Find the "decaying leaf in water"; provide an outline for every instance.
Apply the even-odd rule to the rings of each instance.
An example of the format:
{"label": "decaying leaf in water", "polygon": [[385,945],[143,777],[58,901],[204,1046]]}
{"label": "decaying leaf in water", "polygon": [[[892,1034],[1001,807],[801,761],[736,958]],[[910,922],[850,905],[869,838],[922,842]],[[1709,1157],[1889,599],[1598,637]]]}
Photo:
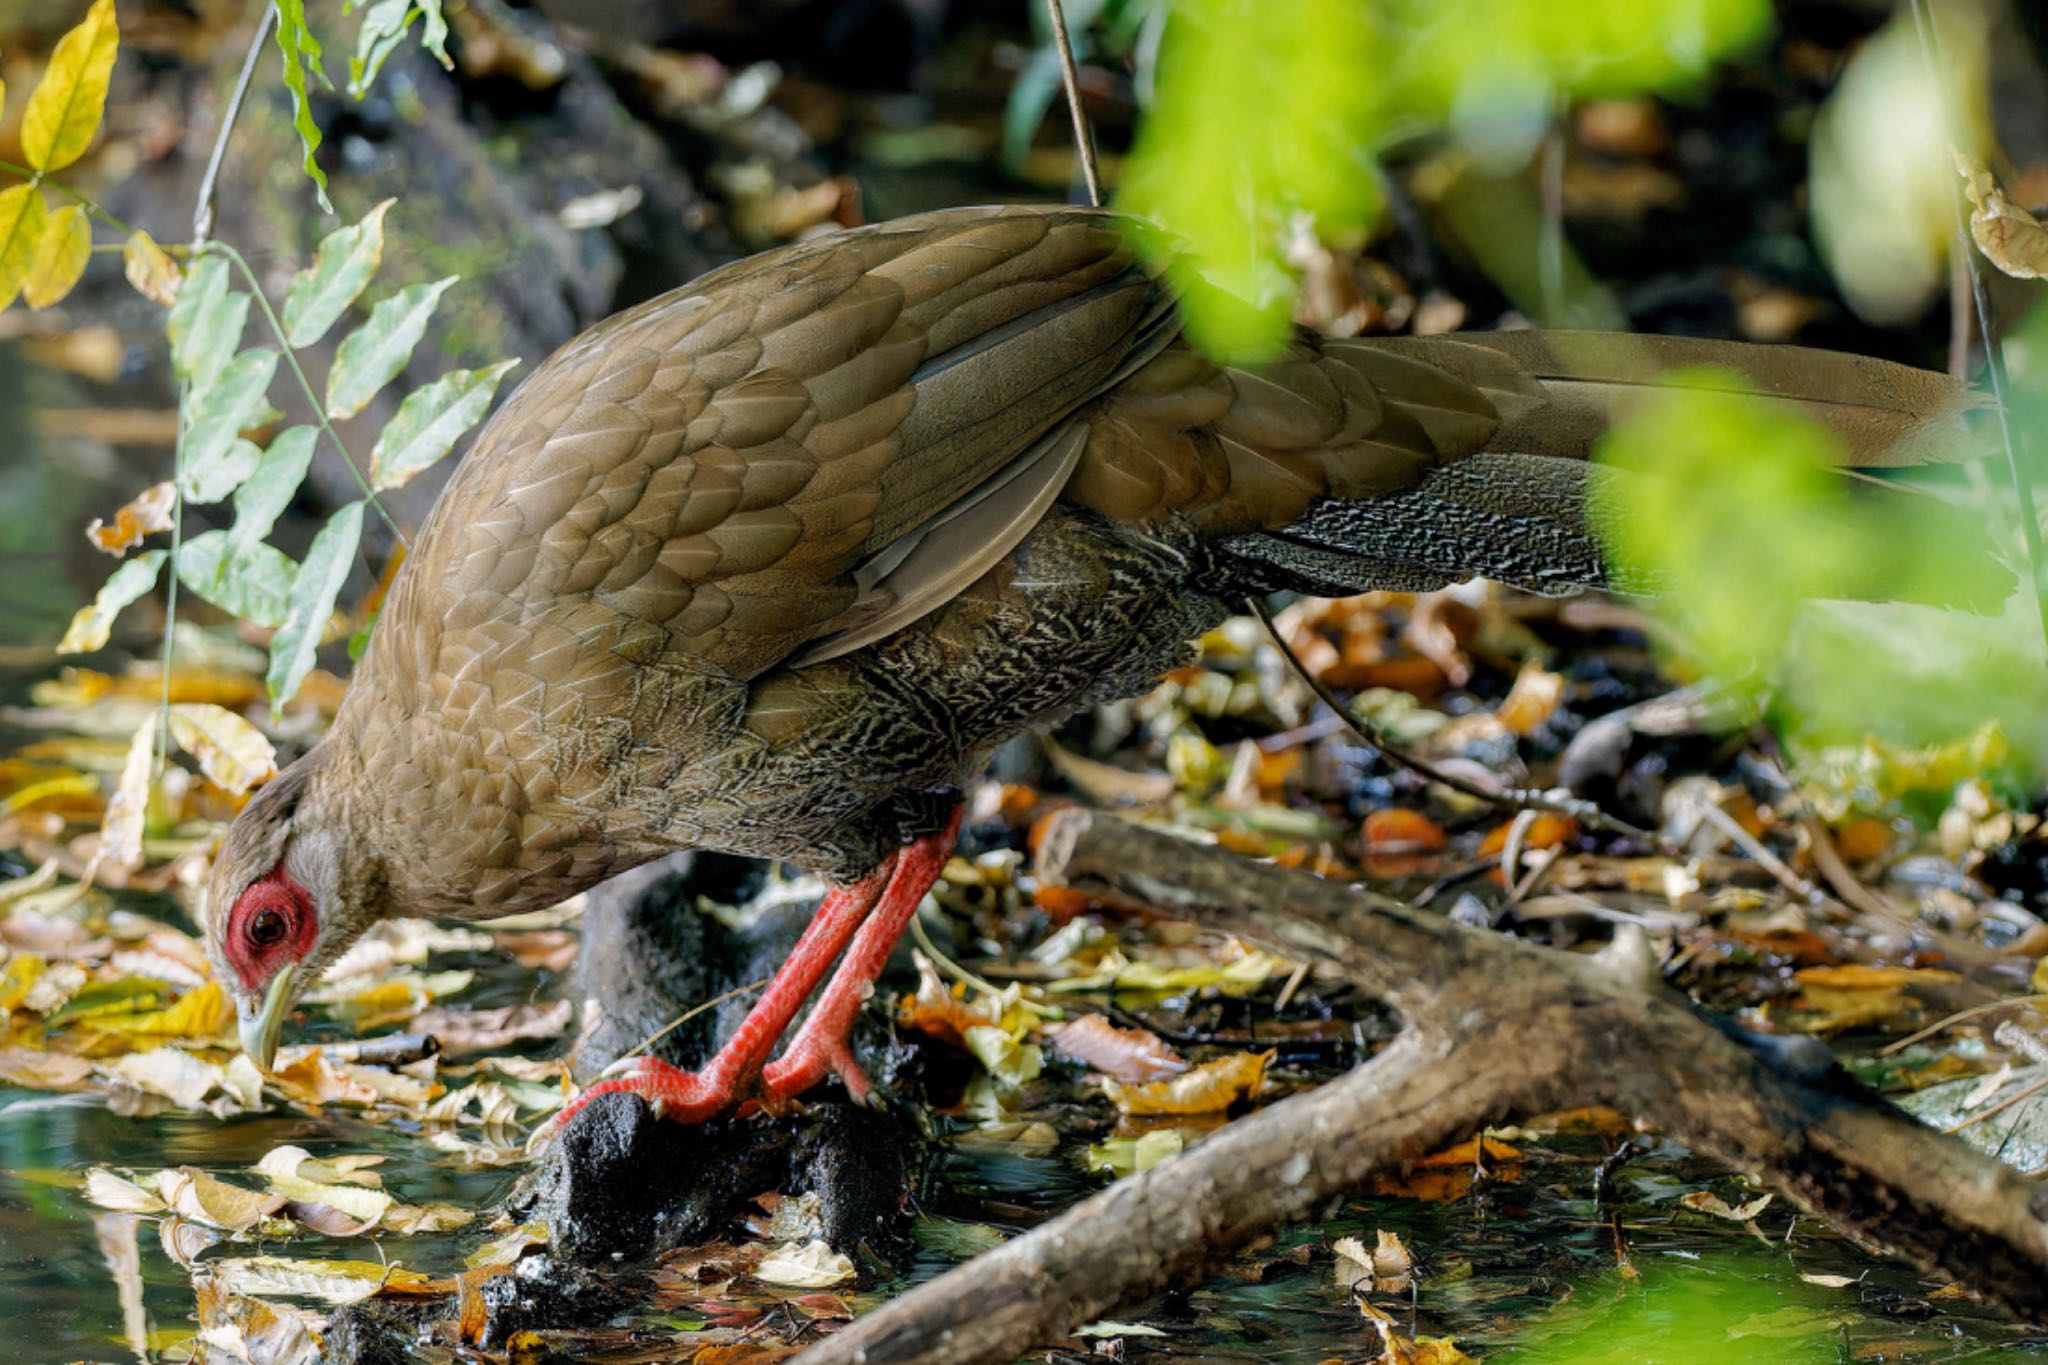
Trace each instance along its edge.
{"label": "decaying leaf in water", "polygon": [[801,1244],[784,1244],[771,1252],[752,1270],[755,1277],[769,1284],[798,1288],[822,1288],[851,1281],[857,1276],[850,1258],[832,1249],[823,1239],[813,1239]]}
{"label": "decaying leaf in water", "polygon": [[114,1059],[105,1065],[105,1071],[147,1094],[163,1097],[181,1109],[198,1110],[208,1095],[225,1084],[225,1070],[221,1065],[200,1060],[182,1049],[168,1045]]}
{"label": "decaying leaf in water", "polygon": [[1376,1235],[1377,1245],[1369,1251],[1358,1238],[1339,1238],[1332,1246],[1335,1259],[1335,1278],[1338,1288],[1348,1293],[1353,1291],[1407,1294],[1412,1286],[1413,1265],[1409,1252],[1397,1234],[1380,1229]]}
{"label": "decaying leaf in water", "polygon": [[8,1046],[0,1048],[0,1081],[30,1089],[65,1091],[83,1088],[92,1074],[92,1064],[84,1058],[71,1054]]}
{"label": "decaying leaf in water", "polygon": [[169,1206],[153,1191],[102,1168],[95,1168],[87,1173],[85,1191],[88,1200],[101,1208],[121,1212],[148,1214],[164,1212]]}
{"label": "decaying leaf in water", "polygon": [[1148,1083],[1185,1072],[1190,1064],[1152,1032],[1141,1028],[1119,1028],[1099,1014],[1088,1014],[1072,1021],[1047,1028],[1056,1053],[1091,1067],[1114,1080],[1127,1083]]}
{"label": "decaying leaf in water", "polygon": [[334,1305],[353,1303],[377,1294],[388,1286],[414,1286],[428,1283],[431,1277],[395,1264],[345,1260],[297,1260],[273,1256],[222,1259],[208,1263],[208,1270],[224,1290],[237,1295],[307,1298]]}
{"label": "decaying leaf in water", "polygon": [[186,1218],[229,1232],[245,1232],[279,1210],[286,1201],[284,1194],[258,1192],[226,1182],[188,1165],[155,1173],[154,1188],[172,1210]]}
{"label": "decaying leaf in water", "polygon": [[1719,1196],[1710,1191],[1701,1190],[1687,1193],[1679,1201],[1682,1206],[1692,1211],[1738,1223],[1750,1223],[1772,1203],[1774,1196],[1768,1192],[1738,1206],[1730,1206]]}
{"label": "decaying leaf in water", "polygon": [[1144,1325],[1102,1320],[1073,1330],[1071,1335],[1085,1339],[1109,1339],[1130,1337],[1147,1338],[1164,1338],[1169,1334],[1159,1329]]}
{"label": "decaying leaf in water", "polygon": [[543,1004],[526,1004],[479,1010],[434,1007],[421,1011],[408,1022],[410,1031],[431,1035],[440,1043],[443,1055],[459,1055],[481,1051],[495,1051],[520,1042],[558,1038],[569,1028],[573,1015],[573,1004],[566,999]]}
{"label": "decaying leaf in water", "polygon": [[1270,1052],[1232,1054],[1203,1064],[1183,1074],[1165,1080],[1144,1084],[1125,1084],[1111,1079],[1104,1082],[1104,1090],[1121,1111],[1133,1115],[1184,1115],[1222,1111],[1237,1102],[1254,1096],[1262,1083],[1266,1066],[1274,1055]]}
{"label": "decaying leaf in water", "polygon": [[1114,1138],[1088,1147],[1086,1164],[1090,1170],[1104,1170],[1121,1177],[1149,1170],[1184,1150],[1185,1140],[1180,1130],[1170,1128],[1151,1131],[1135,1138]]}
{"label": "decaying leaf in water", "polygon": [[1875,1025],[1918,1010],[1918,1004],[1909,992],[1913,985],[1946,985],[1960,980],[1956,973],[1944,970],[1853,963],[1802,968],[1793,975],[1801,990],[1796,1026],[1809,1032],[1828,1033]]}
{"label": "decaying leaf in water", "polygon": [[220,1359],[251,1362],[255,1365],[318,1365],[322,1354],[309,1328],[314,1319],[301,1311],[230,1292],[211,1275],[201,1274],[195,1281],[200,1329],[199,1338]]}
{"label": "decaying leaf in water", "polygon": [[1439,1202],[1463,1198],[1482,1171],[1490,1180],[1509,1181],[1519,1178],[1521,1150],[1490,1136],[1482,1135],[1413,1161],[1405,1175],[1381,1174],[1373,1178],[1372,1187],[1375,1194]]}
{"label": "decaying leaf in water", "polygon": [[287,1098],[313,1104],[335,1103],[368,1106],[387,1104],[404,1109],[419,1109],[442,1092],[437,1082],[421,1080],[392,1070],[329,1058],[320,1047],[284,1048],[269,1078]]}

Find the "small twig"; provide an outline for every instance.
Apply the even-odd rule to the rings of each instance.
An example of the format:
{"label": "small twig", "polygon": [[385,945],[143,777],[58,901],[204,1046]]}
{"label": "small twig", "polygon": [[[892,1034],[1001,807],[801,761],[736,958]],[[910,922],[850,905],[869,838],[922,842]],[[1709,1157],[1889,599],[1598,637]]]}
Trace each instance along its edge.
{"label": "small twig", "polygon": [[[918,915],[912,915],[910,922],[910,933],[920,949],[932,963],[935,970],[959,983],[991,995],[1001,995],[1002,989],[960,965],[935,946]],[[1025,1011],[1041,1018],[1058,1020],[1065,1018],[1065,1011],[1059,1007],[1045,1005],[1024,995],[1020,987],[1018,1003]]]}
{"label": "small twig", "polygon": [[1718,805],[1708,802],[1702,804],[1701,812],[1703,819],[1737,846],[1793,895],[1808,904],[1816,903],[1822,899],[1821,893],[1811,882],[1797,873]]}
{"label": "small twig", "polygon": [[1082,106],[1078,70],[1065,18],[1063,0],[1046,0],[1055,45],[1060,59],[1063,84],[1072,119],[1077,150],[1091,206],[1102,207],[1103,199],[1092,135]]}
{"label": "small twig", "polygon": [[[184,436],[189,418],[189,386],[180,381],[178,399],[178,441],[174,458],[174,470],[164,644],[161,659],[162,686],[159,713],[157,775],[160,780],[171,748],[170,720],[176,613],[178,600],[184,489]],[[276,13],[272,5],[265,3],[252,41],[223,114],[199,188],[192,221],[194,253],[203,248],[211,231],[216,184],[233,128],[252,81],[258,58]]]}
{"label": "small twig", "polygon": [[1867,885],[1848,867],[1824,822],[1801,799],[1801,826],[1806,834],[1815,865],[1829,885],[1844,902],[1882,922],[1901,929],[1910,929],[1912,920],[1877,889]]}
{"label": "small twig", "polygon": [[1958,1134],[1983,1122],[2019,1104],[2048,1089],[2048,1077],[2042,1077],[2016,1091],[2008,1097],[1972,1116],[1951,1125],[1941,1131],[1947,1134]]}
{"label": "small twig", "polygon": [[232,130],[251,85],[262,48],[276,19],[276,6],[265,2],[261,7],[261,14],[237,79],[224,110],[212,150],[198,189],[192,221],[193,243],[195,250],[205,244],[211,234],[214,218],[214,202],[217,183]]}
{"label": "small twig", "polygon": [[2008,1007],[2048,1004],[2048,994],[2035,994],[1988,1002],[1956,1012],[1924,1028],[1881,1049],[1878,1055],[1882,1057],[1891,1056],[1940,1033],[1960,1022]]}
{"label": "small twig", "polygon": [[1545,811],[1566,815],[1584,825],[1653,842],[1658,836],[1609,815],[1595,804],[1563,793],[1510,788],[1492,792],[1445,772],[1393,745],[1371,724],[1353,715],[1329,686],[1313,675],[1285,638],[1263,600],[1253,597],[1247,599],[1248,609],[1262,621],[1277,649],[1293,670],[1350,731],[1392,763],[1462,795],[1504,809]]}
{"label": "small twig", "polygon": [[1305,979],[1310,968],[1310,963],[1304,960],[1297,963],[1293,971],[1285,983],[1272,1008],[1276,1016],[1284,1011]]}
{"label": "small twig", "polygon": [[763,978],[733,988],[686,1010],[647,1038],[621,1055],[621,1059],[645,1053],[656,1043],[679,1027],[702,1014],[727,1002],[763,988],[768,984],[770,978]]}

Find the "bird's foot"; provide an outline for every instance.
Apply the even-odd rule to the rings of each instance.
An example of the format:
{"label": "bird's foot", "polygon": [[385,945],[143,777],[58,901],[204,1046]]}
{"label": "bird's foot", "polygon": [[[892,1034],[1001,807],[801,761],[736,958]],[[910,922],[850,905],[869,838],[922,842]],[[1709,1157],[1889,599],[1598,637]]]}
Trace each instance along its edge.
{"label": "bird's foot", "polygon": [[700,1123],[733,1107],[739,1098],[738,1088],[730,1079],[721,1077],[716,1064],[703,1073],[692,1072],[650,1056],[637,1056],[618,1060],[535,1132],[527,1147],[534,1152],[546,1146],[579,1113],[601,1095],[620,1092],[637,1094],[648,1103],[656,1118],[686,1123]]}
{"label": "bird's foot", "polygon": [[872,1107],[880,1105],[880,1094],[855,1059],[844,1036],[827,1036],[801,1031],[784,1054],[764,1069],[762,1084],[764,1095],[779,1100],[792,1100],[831,1073],[838,1076],[851,1099],[857,1104]]}

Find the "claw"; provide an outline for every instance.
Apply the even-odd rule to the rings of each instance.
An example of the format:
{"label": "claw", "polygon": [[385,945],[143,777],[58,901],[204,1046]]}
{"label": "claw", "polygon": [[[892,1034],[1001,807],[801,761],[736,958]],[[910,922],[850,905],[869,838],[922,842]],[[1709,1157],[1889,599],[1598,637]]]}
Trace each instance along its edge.
{"label": "claw", "polygon": [[608,1093],[623,1092],[637,1094],[649,1103],[657,1119],[671,1119],[687,1123],[701,1122],[730,1107],[737,1097],[731,1084],[723,1084],[646,1055],[621,1059],[607,1067],[598,1079],[535,1131],[526,1147],[530,1155],[543,1149],[594,1099]]}

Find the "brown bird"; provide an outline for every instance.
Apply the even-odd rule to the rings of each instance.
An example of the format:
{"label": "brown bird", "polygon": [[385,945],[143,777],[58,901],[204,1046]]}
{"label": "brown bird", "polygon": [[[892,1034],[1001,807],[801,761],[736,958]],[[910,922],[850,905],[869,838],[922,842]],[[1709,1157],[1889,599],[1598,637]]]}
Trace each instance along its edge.
{"label": "brown bird", "polygon": [[[1131,253],[1111,214],[1073,208],[973,208],[856,229],[742,260],[586,331],[535,371],[484,430],[427,519],[329,734],[255,797],[229,829],[211,877],[208,940],[252,1057],[267,1067],[294,996],[372,923],[390,916],[486,917],[542,907],[680,847],[787,860],[824,875],[833,889],[736,1037],[698,1074],[649,1060],[587,1092],[631,1088],[674,1117],[697,1121],[759,1094],[794,1095],[833,1071],[857,1099],[871,1089],[846,1052],[845,1029],[952,845],[959,787],[1004,739],[1095,702],[1139,694],[1248,593],[1425,589],[1480,575],[1551,592],[1607,582],[1587,505],[1626,490],[1584,458],[1619,406],[1671,365],[1713,362],[1839,432],[1854,464],[1909,463],[1958,407],[1947,379],[1877,361],[1792,349],[1584,334],[1330,340],[1299,331],[1276,361],[1252,371],[1211,362],[1181,339],[1171,294]],[[775,1044],[841,954],[832,985],[778,1059]]]}

